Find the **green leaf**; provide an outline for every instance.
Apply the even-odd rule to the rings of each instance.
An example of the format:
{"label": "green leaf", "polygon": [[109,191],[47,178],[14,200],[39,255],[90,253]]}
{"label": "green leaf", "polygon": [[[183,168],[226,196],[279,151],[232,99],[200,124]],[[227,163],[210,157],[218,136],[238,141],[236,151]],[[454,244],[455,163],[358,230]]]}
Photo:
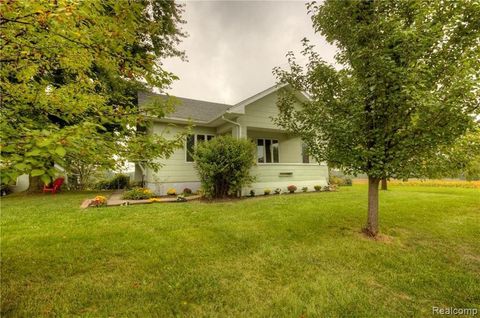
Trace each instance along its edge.
{"label": "green leaf", "polygon": [[51,181],[52,180],[50,176],[46,174],[43,174],[40,178],[44,184],[49,184]]}
{"label": "green leaf", "polygon": [[45,171],[41,169],[34,169],[33,171],[32,169],[31,176],[33,177],[43,175],[45,174]]}
{"label": "green leaf", "polygon": [[41,150],[36,148],[34,149],[33,150],[26,153],[25,156],[36,156],[40,155],[41,151]]}
{"label": "green leaf", "polygon": [[20,171],[27,169],[28,167],[28,165],[24,163],[17,163],[19,164],[15,164],[14,167],[18,170],[22,170]]}
{"label": "green leaf", "polygon": [[50,139],[45,139],[37,141],[36,145],[39,147],[45,147],[51,144],[52,140]]}
{"label": "green leaf", "polygon": [[66,153],[66,150],[61,146],[60,146],[55,149],[55,153],[62,157],[64,157]]}
{"label": "green leaf", "polygon": [[1,178],[1,182],[7,184],[11,181],[11,178],[7,175],[2,175]]}
{"label": "green leaf", "polygon": [[15,150],[15,146],[12,144],[1,148],[2,152],[14,152]]}

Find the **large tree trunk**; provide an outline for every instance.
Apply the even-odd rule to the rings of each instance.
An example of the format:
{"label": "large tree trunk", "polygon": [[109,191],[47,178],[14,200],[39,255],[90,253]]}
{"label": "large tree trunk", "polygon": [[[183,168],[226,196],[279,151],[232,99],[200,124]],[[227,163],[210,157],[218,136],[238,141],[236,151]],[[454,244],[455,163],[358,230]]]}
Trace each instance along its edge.
{"label": "large tree trunk", "polygon": [[29,176],[29,187],[27,191],[29,193],[37,193],[42,191],[44,184],[38,176],[36,177]]}
{"label": "large tree trunk", "polygon": [[387,190],[387,179],[385,178],[384,177],[381,181],[381,190]]}
{"label": "large tree trunk", "polygon": [[367,235],[372,236],[376,236],[378,232],[378,213],[379,191],[379,183],[381,179],[369,176],[368,179],[368,213],[367,224],[364,230]]}

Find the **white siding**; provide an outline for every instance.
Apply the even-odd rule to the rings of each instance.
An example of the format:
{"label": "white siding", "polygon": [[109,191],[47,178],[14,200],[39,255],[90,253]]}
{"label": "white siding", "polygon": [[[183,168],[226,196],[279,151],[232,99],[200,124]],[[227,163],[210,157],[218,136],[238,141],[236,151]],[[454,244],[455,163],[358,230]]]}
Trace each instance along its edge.
{"label": "white siding", "polygon": [[[157,172],[147,168],[146,182],[147,186],[155,192],[159,194],[164,194],[169,187],[175,187],[177,192],[181,192],[184,187],[198,187],[199,183],[199,179],[193,164],[195,163],[186,161],[186,156],[185,143],[184,146],[175,150],[171,157],[166,160],[159,160],[164,166]],[[177,133],[186,128],[187,127],[179,125],[175,126],[171,126],[161,123],[155,123],[153,129],[154,133],[163,135],[167,138],[171,138]],[[199,134],[205,134],[216,135],[216,129],[207,127],[194,127],[192,133]]]}
{"label": "white siding", "polygon": [[328,183],[328,170],[327,166],[315,164],[259,164],[252,168],[251,173],[256,179],[254,183],[250,186],[245,188],[242,192],[243,195],[248,195],[251,189],[253,189],[257,195],[262,194],[267,188],[273,191],[277,188],[287,191],[287,186],[292,185],[297,186],[297,192],[300,192],[303,187],[308,187],[308,191],[314,191],[314,185],[326,186]]}

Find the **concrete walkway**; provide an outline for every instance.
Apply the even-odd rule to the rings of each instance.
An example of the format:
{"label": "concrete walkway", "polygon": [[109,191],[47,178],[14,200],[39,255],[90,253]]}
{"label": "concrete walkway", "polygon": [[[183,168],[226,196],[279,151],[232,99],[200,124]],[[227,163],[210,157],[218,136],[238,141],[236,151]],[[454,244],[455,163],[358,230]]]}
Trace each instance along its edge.
{"label": "concrete walkway", "polygon": [[128,200],[123,200],[122,198],[124,190],[117,190],[113,192],[107,200],[107,206],[116,206],[124,204]]}

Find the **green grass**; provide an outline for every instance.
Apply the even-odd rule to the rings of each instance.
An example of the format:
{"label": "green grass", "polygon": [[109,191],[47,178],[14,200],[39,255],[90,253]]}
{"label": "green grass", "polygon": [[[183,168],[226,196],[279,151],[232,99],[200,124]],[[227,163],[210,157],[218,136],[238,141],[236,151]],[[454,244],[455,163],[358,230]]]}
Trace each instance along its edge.
{"label": "green grass", "polygon": [[1,235],[1,302],[1,316],[70,316],[101,317],[105,316],[258,317],[422,317],[431,315],[432,306],[457,307],[480,307],[480,202],[478,189],[397,187],[381,193],[380,222],[384,240],[374,241],[366,238],[359,232],[366,218],[366,186],[342,187],[339,192],[275,196],[220,203],[201,203],[159,204],[82,210],[78,208],[82,200],[93,195],[82,193],[8,197],[2,200]]}

